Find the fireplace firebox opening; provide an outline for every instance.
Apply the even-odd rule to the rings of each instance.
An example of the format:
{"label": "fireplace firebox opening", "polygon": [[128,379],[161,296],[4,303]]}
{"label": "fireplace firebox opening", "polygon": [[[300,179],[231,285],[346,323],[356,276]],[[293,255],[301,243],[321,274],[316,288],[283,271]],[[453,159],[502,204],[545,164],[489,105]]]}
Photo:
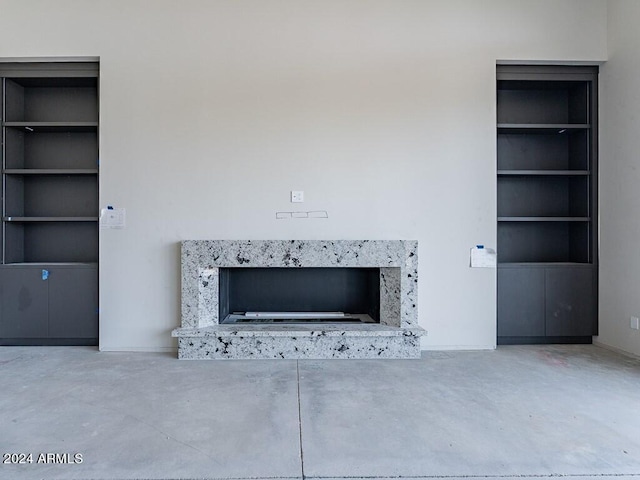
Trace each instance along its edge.
{"label": "fireplace firebox opening", "polygon": [[313,268],[219,268],[219,316],[221,323],[315,323],[319,322],[358,323],[380,323],[380,268],[325,268],[315,267]]}

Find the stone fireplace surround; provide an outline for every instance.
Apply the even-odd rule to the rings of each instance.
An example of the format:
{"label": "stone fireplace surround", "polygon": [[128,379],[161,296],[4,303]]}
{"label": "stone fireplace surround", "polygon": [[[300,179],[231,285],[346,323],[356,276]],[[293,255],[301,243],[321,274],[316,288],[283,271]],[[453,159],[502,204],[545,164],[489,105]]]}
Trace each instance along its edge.
{"label": "stone fireplace surround", "polygon": [[[182,282],[182,312],[181,327],[174,330],[171,335],[178,338],[178,358],[183,359],[254,359],[287,358],[293,359],[356,358],[418,358],[420,354],[420,336],[427,334],[417,323],[417,306],[418,269],[417,241],[389,240],[186,240],[181,243]],[[380,323],[370,324],[321,323],[297,324],[220,324],[219,311],[219,269],[224,268],[302,268],[307,267],[380,268]]]}

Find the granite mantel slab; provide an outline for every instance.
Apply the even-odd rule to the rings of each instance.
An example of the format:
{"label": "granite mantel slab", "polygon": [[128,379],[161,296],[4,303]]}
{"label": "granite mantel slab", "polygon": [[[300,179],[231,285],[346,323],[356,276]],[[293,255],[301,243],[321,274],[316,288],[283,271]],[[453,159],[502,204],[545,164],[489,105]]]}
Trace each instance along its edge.
{"label": "granite mantel slab", "polygon": [[271,240],[187,240],[182,242],[182,327],[200,327],[219,323],[218,312],[218,282],[219,268],[276,267],[280,268],[333,267],[380,268],[381,292],[381,324],[400,327],[417,326],[417,299],[418,271],[417,241],[389,240],[337,240],[333,241]]}
{"label": "granite mantel slab", "polygon": [[[181,243],[182,281],[182,312],[181,327],[173,331],[172,335],[179,338],[179,358],[286,358],[330,358],[414,358],[419,355],[419,337],[427,333],[418,325],[417,314],[418,263],[418,241],[394,240],[186,240]],[[317,268],[378,268],[380,277],[380,323],[375,325],[301,326],[220,325],[219,310],[219,278],[221,268]],[[220,357],[221,346],[228,345],[231,337],[235,349],[223,348],[225,354]],[[260,347],[260,353],[251,350]]]}

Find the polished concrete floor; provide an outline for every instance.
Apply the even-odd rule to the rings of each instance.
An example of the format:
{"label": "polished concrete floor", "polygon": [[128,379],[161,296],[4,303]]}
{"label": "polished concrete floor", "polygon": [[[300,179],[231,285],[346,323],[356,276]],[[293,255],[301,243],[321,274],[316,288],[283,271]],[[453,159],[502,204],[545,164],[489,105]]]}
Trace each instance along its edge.
{"label": "polished concrete floor", "polygon": [[[89,348],[0,347],[0,453],[32,454],[32,464],[0,464],[0,479],[209,479],[460,478],[537,479],[544,478],[640,480],[640,361],[593,346],[521,346],[481,352],[424,352],[421,360],[359,360],[177,361],[172,354],[101,353]],[[38,457],[42,453],[60,454],[56,457]],[[76,453],[82,455],[82,463],[74,463]]]}

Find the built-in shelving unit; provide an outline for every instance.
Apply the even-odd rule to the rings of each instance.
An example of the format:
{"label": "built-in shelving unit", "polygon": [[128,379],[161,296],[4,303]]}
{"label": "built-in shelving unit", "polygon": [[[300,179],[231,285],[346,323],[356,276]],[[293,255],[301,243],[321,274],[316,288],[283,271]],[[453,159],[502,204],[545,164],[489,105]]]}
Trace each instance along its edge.
{"label": "built-in shelving unit", "polygon": [[[2,301],[0,312],[0,344],[93,344],[97,342],[98,183],[98,65],[94,63],[4,63],[0,65],[2,89],[2,214],[0,282]],[[29,309],[19,304],[20,295],[30,297]],[[66,299],[62,305],[56,299]],[[19,296],[12,296],[16,288]]]}
{"label": "built-in shelving unit", "polygon": [[597,67],[515,66],[497,66],[497,152],[498,308],[498,343],[589,342],[596,332],[597,238],[595,215],[597,211]]}

